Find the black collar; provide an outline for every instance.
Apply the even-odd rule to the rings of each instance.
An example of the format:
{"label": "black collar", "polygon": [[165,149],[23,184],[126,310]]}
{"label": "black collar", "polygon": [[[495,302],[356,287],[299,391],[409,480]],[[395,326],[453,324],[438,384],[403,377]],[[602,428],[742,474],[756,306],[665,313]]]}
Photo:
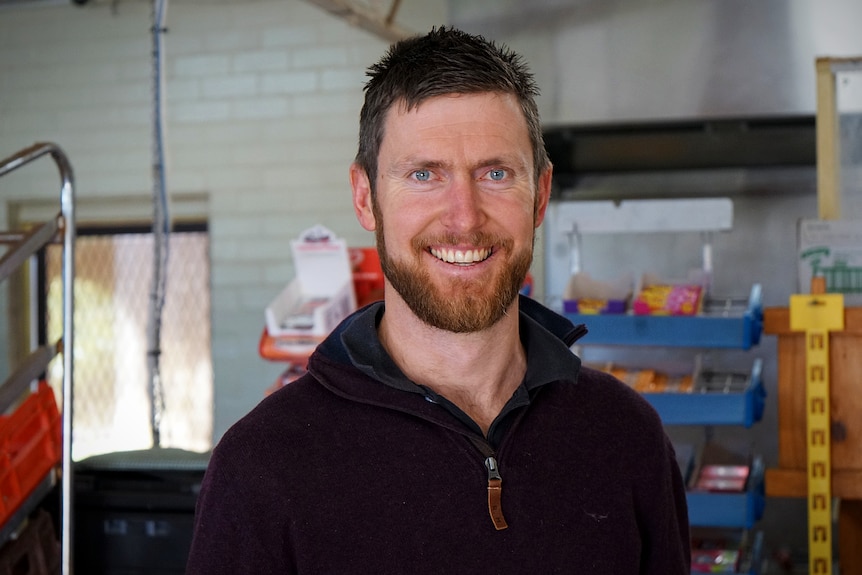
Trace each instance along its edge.
{"label": "black collar", "polygon": [[[572,342],[583,333],[583,326],[577,326],[534,301],[521,296],[519,311],[521,341],[527,356],[527,370],[523,384],[528,392],[553,381],[576,381],[581,362],[579,358],[569,350],[568,340]],[[379,340],[377,328],[384,312],[384,302],[376,302],[359,311],[343,328],[340,335],[341,342],[353,365],[371,377],[399,390],[426,395],[426,390],[408,379],[384,349]]]}

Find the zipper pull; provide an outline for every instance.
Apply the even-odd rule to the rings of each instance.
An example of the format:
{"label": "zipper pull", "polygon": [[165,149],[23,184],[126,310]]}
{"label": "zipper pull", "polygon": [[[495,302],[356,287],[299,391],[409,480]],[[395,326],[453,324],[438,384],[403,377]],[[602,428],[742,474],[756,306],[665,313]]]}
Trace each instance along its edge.
{"label": "zipper pull", "polygon": [[508,526],[502,512],[501,499],[502,479],[499,473],[496,459],[492,456],[488,456],[485,461],[485,465],[488,470],[488,499],[489,513],[496,530],[502,530],[507,528]]}

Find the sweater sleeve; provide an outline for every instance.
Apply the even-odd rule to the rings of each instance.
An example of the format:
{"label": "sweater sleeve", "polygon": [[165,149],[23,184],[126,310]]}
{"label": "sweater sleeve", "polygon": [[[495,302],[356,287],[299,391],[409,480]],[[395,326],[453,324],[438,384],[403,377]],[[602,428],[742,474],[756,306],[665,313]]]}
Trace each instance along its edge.
{"label": "sweater sleeve", "polygon": [[641,571],[642,575],[689,575],[691,571],[691,558],[690,529],[685,488],[676,458],[674,449],[669,439],[665,436],[661,456],[656,455],[656,471],[658,475],[652,483],[651,495],[643,498],[642,502],[641,517],[645,546]]}
{"label": "sweater sleeve", "polygon": [[276,495],[267,488],[267,481],[260,474],[260,468],[247,455],[256,449],[236,436],[225,436],[214,451],[203,480],[196,508],[193,539],[187,563],[186,575],[266,575],[270,574],[289,575],[296,572],[285,542],[288,530],[278,508]]}

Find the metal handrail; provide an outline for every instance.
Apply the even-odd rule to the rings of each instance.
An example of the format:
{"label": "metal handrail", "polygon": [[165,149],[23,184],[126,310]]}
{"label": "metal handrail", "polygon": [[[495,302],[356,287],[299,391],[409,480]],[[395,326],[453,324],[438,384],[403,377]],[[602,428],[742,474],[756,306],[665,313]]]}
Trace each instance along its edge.
{"label": "metal handrail", "polygon": [[74,256],[75,236],[76,231],[74,210],[75,198],[72,167],[67,157],[60,147],[52,143],[36,143],[0,161],[0,176],[7,174],[45,155],[50,155],[58,167],[61,183],[60,195],[61,213],[63,220],[63,262],[62,269],[63,291],[63,331],[62,342],[63,364],[62,404],[61,544],[61,574],[72,575],[72,484],[73,475],[71,452],[72,442],[73,365],[74,267],[75,260]]}

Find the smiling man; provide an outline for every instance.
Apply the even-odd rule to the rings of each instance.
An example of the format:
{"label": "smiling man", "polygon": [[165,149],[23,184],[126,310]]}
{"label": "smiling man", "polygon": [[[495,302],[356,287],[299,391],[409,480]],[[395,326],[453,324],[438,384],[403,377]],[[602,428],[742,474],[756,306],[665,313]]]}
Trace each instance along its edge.
{"label": "smiling man", "polygon": [[535,235],[549,201],[552,171],[542,140],[534,80],[519,56],[480,37],[444,27],[397,44],[371,69],[360,119],[359,150],[350,172],[354,208],[361,225],[375,234],[385,278],[384,300],[363,308],[344,321],[310,357],[308,374],[271,395],[228,431],[214,451],[200,495],[187,574],[575,573],[676,575],[690,572],[686,498],[673,449],[654,410],[632,390],[610,376],[583,367],[569,348],[585,330],[518,293],[532,260]]}
{"label": "smiling man", "polygon": [[461,407],[485,432],[521,383],[526,369],[526,357],[520,341],[517,297],[532,260],[534,231],[544,214],[550,191],[551,166],[545,161],[538,178],[533,167],[532,146],[524,117],[513,94],[488,93],[440,95],[413,107],[403,100],[391,107],[385,117],[385,133],[377,160],[377,179],[373,186],[366,170],[358,162],[350,168],[355,206],[361,225],[376,232],[378,250],[385,277],[386,310],[377,329],[381,344],[413,383],[427,386]]}

